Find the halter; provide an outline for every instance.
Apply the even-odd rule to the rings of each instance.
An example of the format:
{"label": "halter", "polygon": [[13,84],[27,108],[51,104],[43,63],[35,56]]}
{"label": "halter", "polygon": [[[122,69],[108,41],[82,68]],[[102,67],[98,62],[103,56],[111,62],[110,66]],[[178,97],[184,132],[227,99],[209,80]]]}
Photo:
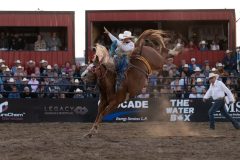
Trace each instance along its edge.
{"label": "halter", "polygon": [[[106,75],[108,70],[104,64],[99,65],[96,69],[98,69],[100,71],[100,75],[98,76],[97,74],[98,79],[102,79],[105,78]],[[103,66],[105,70],[104,74],[102,70],[101,71],[101,66]]]}

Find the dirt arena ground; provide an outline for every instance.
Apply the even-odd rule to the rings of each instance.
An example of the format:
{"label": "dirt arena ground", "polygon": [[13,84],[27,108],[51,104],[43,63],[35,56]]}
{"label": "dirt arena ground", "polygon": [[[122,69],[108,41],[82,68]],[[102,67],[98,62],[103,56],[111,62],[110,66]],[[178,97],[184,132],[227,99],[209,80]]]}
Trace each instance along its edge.
{"label": "dirt arena ground", "polygon": [[230,123],[217,123],[216,130],[208,130],[208,123],[174,123],[152,122],[146,122],[142,123],[102,123],[99,134],[90,139],[84,139],[83,136],[87,132],[91,125],[90,123],[42,123],[26,124],[6,123],[0,124],[0,160],[166,160],[207,160],[211,159],[222,160],[240,160],[240,130],[235,130]]}

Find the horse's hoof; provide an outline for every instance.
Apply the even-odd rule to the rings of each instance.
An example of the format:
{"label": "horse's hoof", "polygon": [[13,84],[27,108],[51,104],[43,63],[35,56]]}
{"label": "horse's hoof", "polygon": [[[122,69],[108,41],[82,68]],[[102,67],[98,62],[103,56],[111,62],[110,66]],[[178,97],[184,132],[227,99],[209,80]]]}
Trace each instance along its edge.
{"label": "horse's hoof", "polygon": [[92,138],[93,134],[92,133],[88,133],[83,136],[85,138]]}

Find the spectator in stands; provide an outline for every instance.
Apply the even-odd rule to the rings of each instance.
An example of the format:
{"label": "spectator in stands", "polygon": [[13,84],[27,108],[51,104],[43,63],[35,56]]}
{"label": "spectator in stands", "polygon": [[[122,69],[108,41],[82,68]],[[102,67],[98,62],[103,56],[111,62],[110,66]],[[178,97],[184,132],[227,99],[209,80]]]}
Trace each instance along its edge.
{"label": "spectator in stands", "polygon": [[15,50],[24,50],[25,48],[25,43],[22,37],[21,37],[17,34],[15,34],[19,36],[16,36]]}
{"label": "spectator in stands", "polygon": [[1,59],[0,60],[0,74],[2,74],[3,70],[1,67],[5,62],[5,60]]}
{"label": "spectator in stands", "polygon": [[25,74],[24,69],[20,64],[17,68],[17,70],[15,74],[23,74],[24,75]]}
{"label": "spectator in stands", "polygon": [[21,66],[21,61],[20,60],[16,60],[14,63],[14,64],[11,69],[11,73],[14,75],[17,71],[17,67],[20,66]]}
{"label": "spectator in stands", "polygon": [[207,91],[205,87],[202,91],[203,92],[199,94],[198,92],[197,97],[199,98],[203,98],[206,93],[206,92]]}
{"label": "spectator in stands", "polygon": [[18,91],[21,92],[23,88],[22,87],[22,80],[23,74],[21,73],[16,73],[14,74],[15,82],[16,86]]}
{"label": "spectator in stands", "polygon": [[198,49],[197,44],[196,46],[192,40],[191,39],[186,47],[187,51],[197,51]]}
{"label": "spectator in stands", "polygon": [[196,85],[195,86],[197,94],[202,94],[204,89],[206,89],[203,83],[203,80],[201,78],[197,78]]}
{"label": "spectator in stands", "polygon": [[190,72],[193,72],[196,68],[197,67],[201,68],[201,65],[196,63],[196,58],[191,58],[191,64],[189,64],[189,68]]}
{"label": "spectator in stands", "polygon": [[211,44],[210,45],[210,49],[213,51],[220,50],[220,48],[219,44],[215,43],[217,42],[213,40]]}
{"label": "spectator in stands", "polygon": [[189,98],[198,98],[198,95],[195,87],[191,87],[191,93],[189,94]]}
{"label": "spectator in stands", "polygon": [[205,40],[202,40],[199,44],[199,50],[202,51],[207,51],[208,49],[207,44]]}
{"label": "spectator in stands", "polygon": [[180,74],[183,70],[185,68],[183,67],[187,65],[184,64],[187,64],[185,59],[183,59],[182,58],[181,63],[178,69],[178,70]]}
{"label": "spectator in stands", "polygon": [[29,84],[28,83],[29,80],[28,79],[24,77],[22,80],[21,84],[21,88],[20,91],[23,91],[24,87],[28,87],[30,90],[31,92],[31,88]]}
{"label": "spectator in stands", "polygon": [[232,82],[230,78],[226,78],[228,79],[226,80],[225,84],[231,92],[234,92],[236,88],[234,87],[236,87]]}
{"label": "spectator in stands", "polygon": [[26,86],[25,86],[22,93],[20,94],[21,96],[21,98],[25,98],[30,99],[32,98],[32,93],[30,92],[30,88]]}
{"label": "spectator in stands", "polygon": [[[1,67],[3,68],[3,77],[2,78],[3,82],[7,82],[12,76],[10,69],[6,66],[7,67],[5,70],[5,67]],[[5,65],[4,64],[4,66],[5,66]]]}
{"label": "spectator in stands", "polygon": [[11,85],[11,90],[9,94],[8,93],[8,98],[21,98],[20,95],[19,91],[17,89],[16,85]]}
{"label": "spectator in stands", "polygon": [[12,78],[10,78],[10,79],[3,83],[5,83],[3,86],[3,91],[4,91],[3,95],[6,99],[8,96],[9,92],[13,91],[12,90],[12,86],[15,85],[15,80]]}
{"label": "spectator in stands", "polygon": [[201,73],[201,69],[198,67],[196,67],[194,71],[194,74],[192,74],[196,77],[194,78],[201,78],[204,83],[205,81],[205,75]]}
{"label": "spectator in stands", "polygon": [[171,85],[171,93],[175,94],[176,96],[176,98],[182,98],[182,84],[180,84],[180,81],[179,76],[178,78],[177,76],[175,80],[171,82],[170,87]]}
{"label": "spectator in stands", "polygon": [[29,76],[34,73],[35,73],[35,61],[31,60],[30,59],[27,63],[26,72],[27,70],[27,75]]}
{"label": "spectator in stands", "polygon": [[180,76],[180,72],[177,70],[177,66],[173,67],[172,67],[170,71],[169,69],[169,77],[172,77],[170,78],[175,77],[179,77]]}
{"label": "spectator in stands", "polygon": [[190,89],[189,85],[190,87],[189,77],[184,73],[186,72],[182,72],[181,75],[181,80],[180,78],[179,83],[182,89],[182,93],[187,93],[183,95],[185,96],[183,97],[187,98],[189,96],[188,91],[188,86],[189,88]]}
{"label": "spectator in stands", "polygon": [[70,87],[69,87],[71,83],[70,82],[67,77],[68,75],[64,72],[63,71],[61,79],[59,79],[59,82],[58,80],[57,85],[60,87],[60,91],[64,92],[68,92]]}
{"label": "spectator in stands", "polygon": [[69,62],[65,62],[65,64],[62,68],[62,71],[60,72],[63,72],[67,74],[69,74],[69,73],[71,70],[71,63]]}
{"label": "spectator in stands", "polygon": [[51,65],[48,65],[47,67],[46,76],[52,78],[53,78],[53,74]]}
{"label": "spectator in stands", "polygon": [[160,96],[160,91],[156,88],[154,88],[150,95],[151,98],[159,98]]}
{"label": "spectator in stands", "polygon": [[83,92],[84,91],[78,88],[75,90],[75,93],[73,97],[75,99],[80,99],[84,98]]}
{"label": "spectator in stands", "polygon": [[208,76],[211,70],[211,68],[209,64],[209,62],[210,61],[206,60],[205,59],[203,67],[202,70],[203,68],[203,73],[205,77],[209,77]]}
{"label": "spectator in stands", "polygon": [[46,75],[47,69],[48,61],[47,61],[43,59],[39,62],[40,64],[40,75],[42,76]]}
{"label": "spectator in stands", "polygon": [[75,78],[79,78],[77,79],[82,80],[80,79],[81,75],[81,68],[80,64],[76,64],[76,67],[74,71],[73,76]]}
{"label": "spectator in stands", "polygon": [[1,32],[0,37],[0,50],[8,50],[9,46],[9,44],[7,38],[4,33],[5,32]]}
{"label": "spectator in stands", "polygon": [[52,36],[49,40],[47,45],[50,51],[56,51],[60,50],[60,48],[62,45],[60,40],[57,36],[56,32],[54,32],[53,31]]}
{"label": "spectator in stands", "polygon": [[41,35],[40,34],[37,36],[37,40],[34,44],[34,50],[37,51],[46,51],[46,44],[45,40],[43,40]]}
{"label": "spectator in stands", "polygon": [[74,91],[78,88],[82,90],[84,89],[83,86],[79,86],[80,81],[77,79],[75,79],[73,84],[71,86],[69,90],[69,94],[67,94],[68,99],[69,98],[72,98],[74,95]]}
{"label": "spectator in stands", "polygon": [[235,55],[232,54],[234,53],[230,50],[226,50],[225,55],[222,61],[222,62],[224,66],[225,71],[229,72],[227,73],[234,72],[236,73],[237,71],[237,60]]}
{"label": "spectator in stands", "polygon": [[153,71],[151,75],[149,75],[149,86],[151,89],[151,90],[156,87],[157,87],[158,81],[158,72],[157,71]]}
{"label": "spectator in stands", "polygon": [[173,63],[173,58],[168,58],[167,61],[167,69],[168,71],[172,69],[172,68],[177,66],[174,64]]}
{"label": "spectator in stands", "polygon": [[148,94],[147,91],[147,87],[143,87],[141,91],[141,94],[138,95],[137,98],[149,98],[150,96],[149,92]]}
{"label": "spectator in stands", "polygon": [[187,77],[190,77],[192,73],[189,69],[189,65],[187,64],[186,63],[183,67],[183,70],[180,74],[182,75],[183,72]]}
{"label": "spectator in stands", "polygon": [[35,67],[35,73],[34,74],[36,75],[36,79],[40,82],[41,81],[43,81],[43,77],[47,75],[41,75],[40,72],[40,68],[39,67]]}
{"label": "spectator in stands", "polygon": [[31,89],[31,91],[35,93],[37,90],[39,85],[39,81],[36,79],[36,75],[33,73],[32,75],[31,73],[31,78],[28,83],[30,85]]}
{"label": "spectator in stands", "polygon": [[229,76],[229,73],[224,70],[224,67],[222,63],[217,63],[216,65],[218,72],[219,76],[221,77],[225,77]]}
{"label": "spectator in stands", "polygon": [[57,73],[59,76],[61,74],[61,70],[58,65],[59,64],[54,64],[53,67],[53,73]]}

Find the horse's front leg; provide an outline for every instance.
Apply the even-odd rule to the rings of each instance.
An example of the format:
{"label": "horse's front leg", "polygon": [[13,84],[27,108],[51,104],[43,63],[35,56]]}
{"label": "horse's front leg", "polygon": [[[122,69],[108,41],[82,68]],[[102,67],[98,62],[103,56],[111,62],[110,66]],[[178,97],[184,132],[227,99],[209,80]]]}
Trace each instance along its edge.
{"label": "horse's front leg", "polygon": [[98,112],[94,123],[92,127],[89,132],[85,135],[83,136],[85,137],[89,137],[90,139],[93,135],[94,134],[98,133],[99,123],[97,123],[99,120],[101,113],[103,112],[107,105],[107,102],[103,100],[100,100],[99,104],[98,105]]}
{"label": "horse's front leg", "polygon": [[97,127],[99,125],[102,120],[104,116],[108,114],[118,107],[119,104],[123,102],[124,102],[125,98],[126,100],[127,91],[126,93],[126,88],[123,88],[116,94],[115,98],[114,98],[109,102],[108,106],[105,107],[104,110],[103,109],[99,115],[98,119],[96,119],[95,123]]}

